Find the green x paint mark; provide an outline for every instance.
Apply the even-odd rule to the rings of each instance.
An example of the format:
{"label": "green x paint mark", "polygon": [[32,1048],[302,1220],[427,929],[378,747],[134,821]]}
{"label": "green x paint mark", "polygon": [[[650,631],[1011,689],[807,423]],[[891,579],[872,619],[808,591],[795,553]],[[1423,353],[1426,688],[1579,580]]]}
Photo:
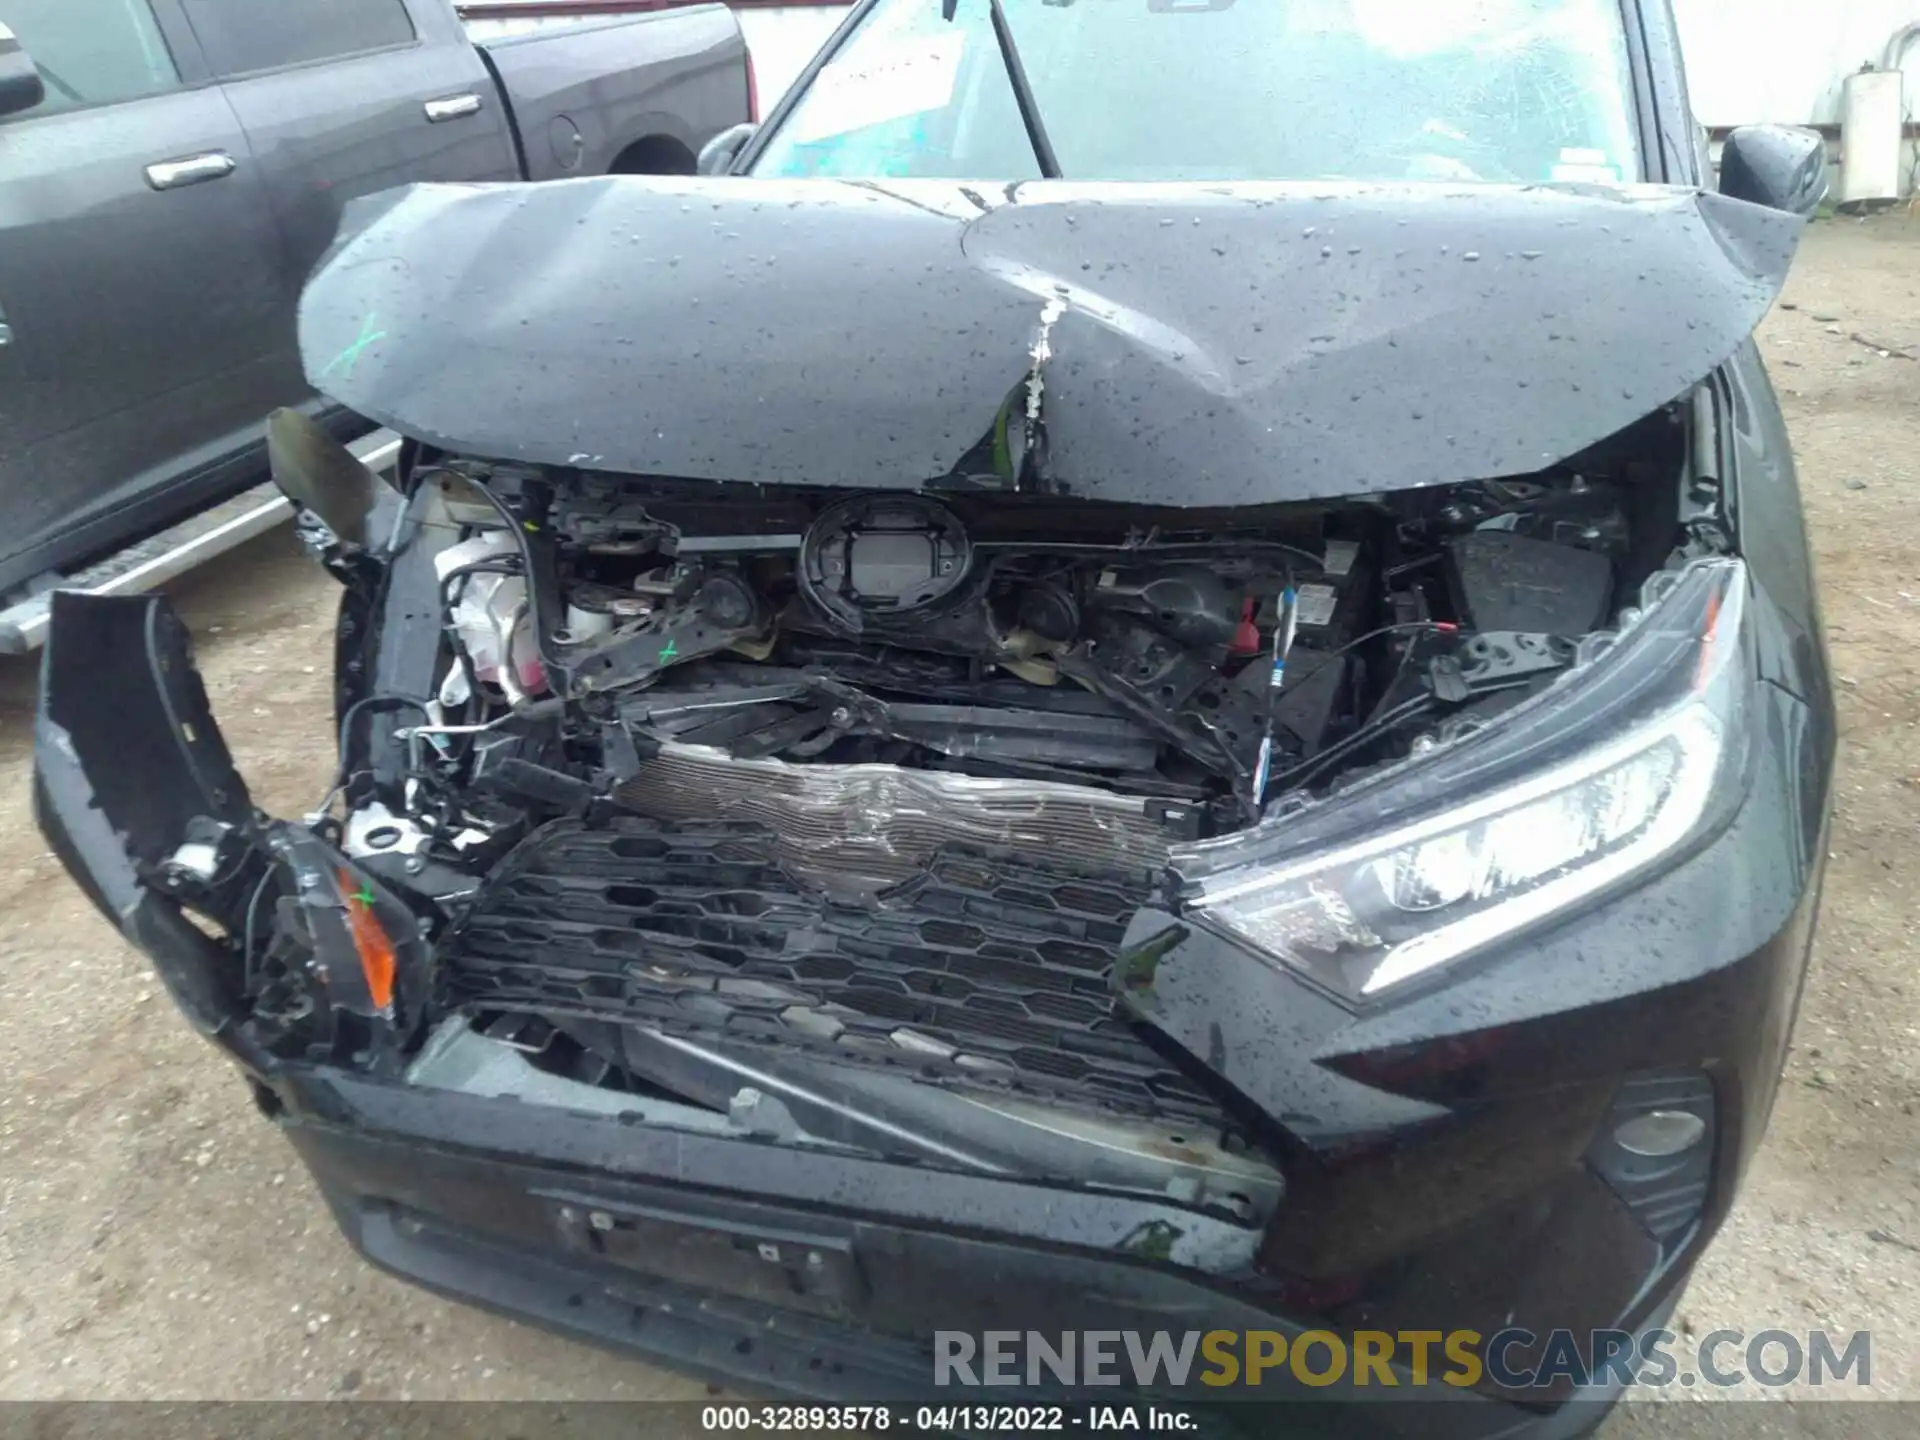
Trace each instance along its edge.
{"label": "green x paint mark", "polygon": [[370,884],[363,881],[361,888],[348,897],[352,900],[358,901],[364,907],[369,909],[373,907],[376,898],[370,888]]}
{"label": "green x paint mark", "polygon": [[378,315],[370,312],[363,321],[358,338],[338,354],[320,373],[320,378],[325,378],[338,366],[345,364],[345,374],[350,377],[362,352],[378,341],[386,338],[386,331],[374,329]]}
{"label": "green x paint mark", "polygon": [[676,641],[670,638],[659,654],[658,658],[661,663],[665,663],[675,658],[678,654]]}

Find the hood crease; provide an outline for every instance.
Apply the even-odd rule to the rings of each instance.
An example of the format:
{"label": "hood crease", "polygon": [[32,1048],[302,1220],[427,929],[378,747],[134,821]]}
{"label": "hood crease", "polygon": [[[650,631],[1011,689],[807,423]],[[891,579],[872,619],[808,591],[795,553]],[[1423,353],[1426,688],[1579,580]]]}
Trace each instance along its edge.
{"label": "hood crease", "polygon": [[1020,184],[1003,192],[942,183],[606,178],[533,185],[417,186],[357,203],[301,298],[299,339],[310,383],[360,414],[439,447],[496,459],[715,481],[906,490],[938,487],[993,430],[1012,394],[1042,408],[1046,480],[1062,493],[1132,504],[1214,506],[1325,498],[1531,472],[1582,451],[1685,392],[1742,346],[1778,294],[1803,225],[1797,218],[1706,192],[1658,186]]}

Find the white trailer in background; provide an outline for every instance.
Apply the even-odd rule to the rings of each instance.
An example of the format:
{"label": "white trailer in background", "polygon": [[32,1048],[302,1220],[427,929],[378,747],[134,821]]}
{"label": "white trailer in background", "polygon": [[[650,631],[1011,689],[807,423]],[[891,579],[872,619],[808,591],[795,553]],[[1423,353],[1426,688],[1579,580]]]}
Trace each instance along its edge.
{"label": "white trailer in background", "polygon": [[1869,203],[1912,194],[1920,162],[1915,121],[1920,117],[1920,0],[1672,0],[1685,58],[1689,90],[1696,116],[1716,137],[1741,124],[1772,123],[1817,127],[1825,136],[1842,170],[1830,193],[1841,202]]}

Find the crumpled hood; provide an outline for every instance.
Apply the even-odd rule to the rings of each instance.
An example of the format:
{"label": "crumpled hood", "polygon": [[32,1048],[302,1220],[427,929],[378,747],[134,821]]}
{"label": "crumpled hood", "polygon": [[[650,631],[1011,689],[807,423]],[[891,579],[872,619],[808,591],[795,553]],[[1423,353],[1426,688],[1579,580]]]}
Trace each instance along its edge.
{"label": "crumpled hood", "polygon": [[1319,498],[1527,472],[1578,452],[1681,394],[1736,351],[1778,294],[1803,224],[1797,218],[1712,194],[1662,187],[1024,184],[990,191],[960,183],[607,178],[536,185],[416,186],[356,204],[300,303],[300,340],[309,381],[359,413],[438,446],[489,457],[709,480],[911,489],[948,477],[1010,402],[1024,410],[1037,394],[1047,436],[1045,477],[1065,493],[1126,503],[1222,505]]}

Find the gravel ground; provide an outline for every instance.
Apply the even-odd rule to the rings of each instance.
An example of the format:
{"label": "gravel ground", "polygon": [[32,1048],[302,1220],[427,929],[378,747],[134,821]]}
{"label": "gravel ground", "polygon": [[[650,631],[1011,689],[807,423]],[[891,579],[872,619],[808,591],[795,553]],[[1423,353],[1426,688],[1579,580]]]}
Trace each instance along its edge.
{"label": "gravel ground", "polygon": [[[349,1253],[276,1131],[259,1121],[226,1062],[182,1025],[147,968],[90,909],[31,828],[27,796],[33,669],[22,661],[0,664],[0,1398],[698,1399],[702,1385],[441,1301],[374,1272]],[[1822,579],[1845,732],[1823,923],[1785,1088],[1733,1219],[1704,1261],[1679,1311],[1685,1329],[1873,1329],[1876,1392],[1920,1400],[1920,1070],[1920,982],[1915,973],[1920,797],[1913,657],[1920,644],[1920,312],[1920,221],[1901,216],[1818,224],[1762,338],[1793,429]],[[325,720],[332,585],[281,535],[255,544],[178,589],[225,732],[260,804],[296,814],[324,789],[332,743]],[[1908,1435],[1908,1407],[1630,1405],[1607,1426],[1609,1435]]]}

